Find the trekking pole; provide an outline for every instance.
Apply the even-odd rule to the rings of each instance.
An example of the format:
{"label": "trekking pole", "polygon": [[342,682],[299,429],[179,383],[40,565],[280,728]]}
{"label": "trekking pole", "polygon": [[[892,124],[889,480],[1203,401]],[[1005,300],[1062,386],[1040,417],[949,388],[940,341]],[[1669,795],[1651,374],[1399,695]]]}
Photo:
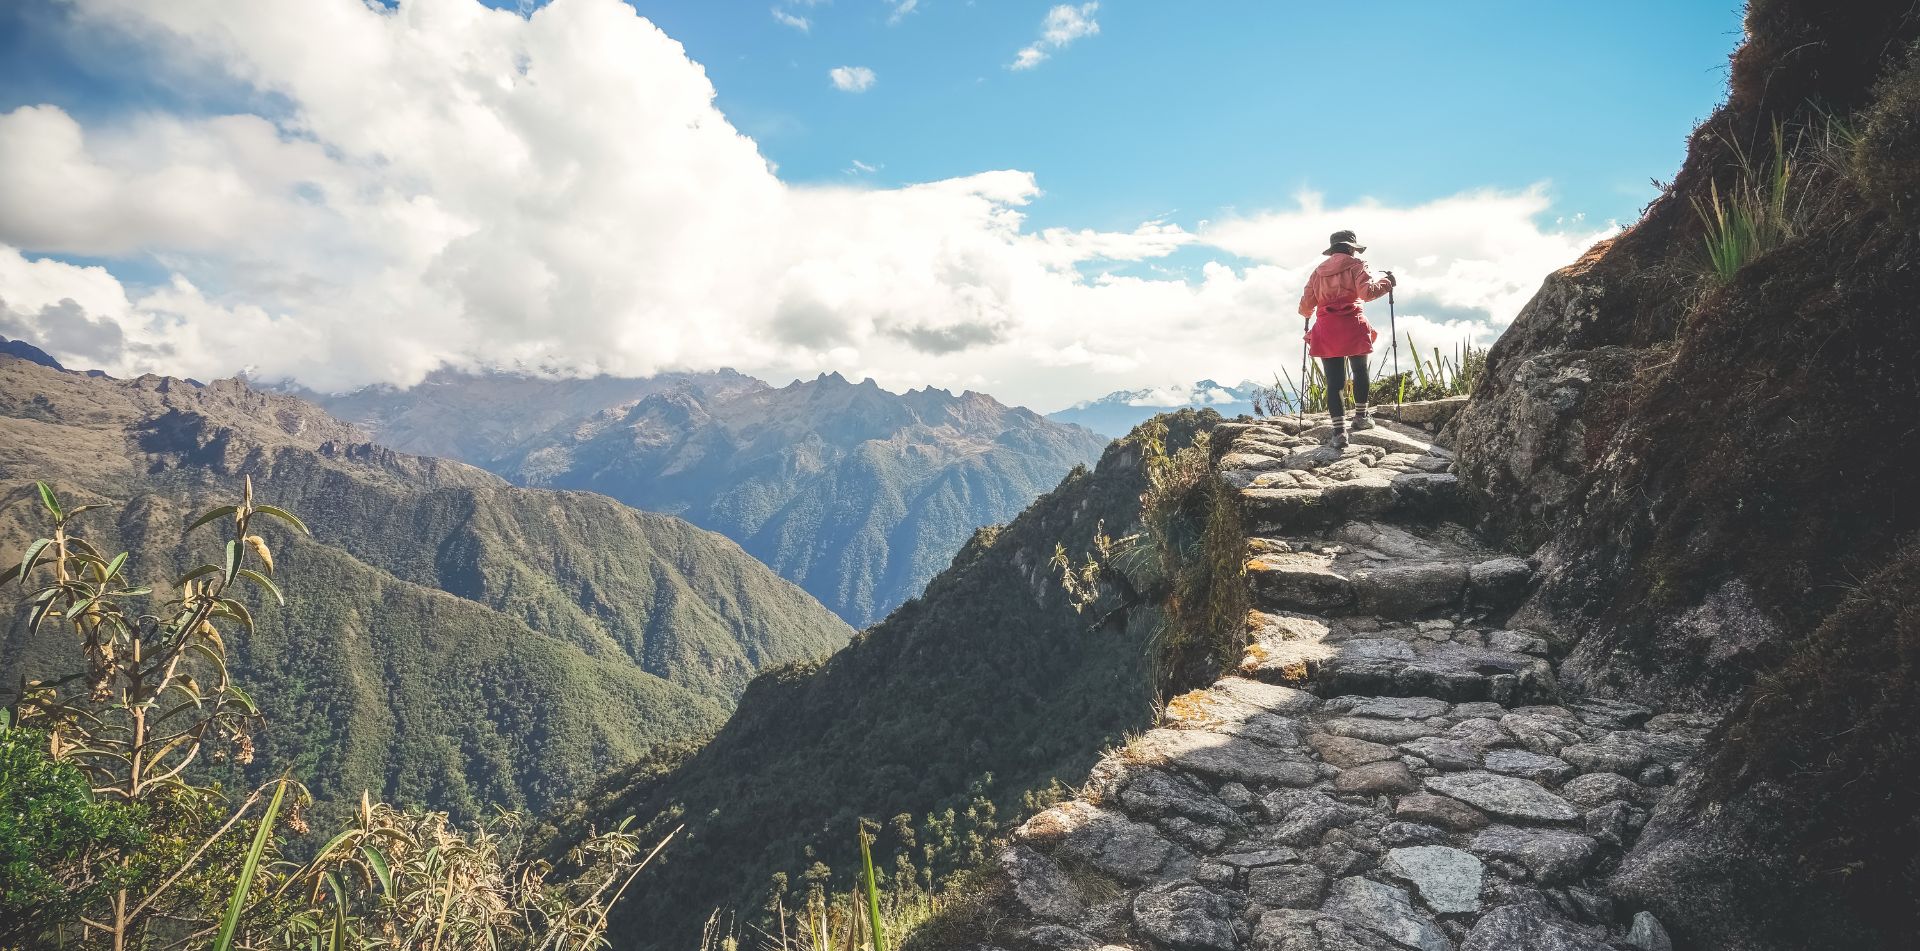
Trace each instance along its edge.
{"label": "trekking pole", "polygon": [[[1397,321],[1395,310],[1394,285],[1390,284],[1389,291],[1390,331],[1391,337],[1390,346],[1393,358],[1393,367],[1397,386],[1400,393],[1404,393],[1404,380],[1399,378],[1399,369],[1397,355]],[[1400,398],[1397,393],[1395,405],[1395,422],[1403,422],[1403,410]],[[1392,271],[1387,271],[1388,278],[1393,279]]]}
{"label": "trekking pole", "polygon": [[1302,368],[1300,377],[1296,389],[1296,403],[1297,407],[1296,420],[1297,425],[1304,427],[1304,415],[1306,407],[1308,382],[1307,373],[1309,354],[1309,345],[1307,337],[1310,332],[1311,318],[1303,318]]}

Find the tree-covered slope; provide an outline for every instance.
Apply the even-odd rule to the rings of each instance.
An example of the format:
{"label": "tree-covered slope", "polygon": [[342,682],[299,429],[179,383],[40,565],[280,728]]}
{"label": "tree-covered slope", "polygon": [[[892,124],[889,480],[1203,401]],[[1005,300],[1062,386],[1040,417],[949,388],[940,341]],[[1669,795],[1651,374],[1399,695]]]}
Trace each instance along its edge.
{"label": "tree-covered slope", "polygon": [[[46,479],[75,501],[114,503],[93,520],[100,539],[142,554],[129,568],[138,577],[166,579],[190,558],[178,537],[194,513],[231,499],[250,476],[259,496],[302,514],[315,536],[271,538],[290,599],[284,609],[260,609],[257,634],[233,645],[239,676],[273,723],[254,771],[293,765],[323,799],[355,796],[364,787],[391,799],[474,812],[489,804],[542,806],[573,794],[583,782],[659,743],[700,735],[718,722],[749,679],[764,666],[822,656],[851,633],[833,614],[725,539],[668,516],[639,512],[594,495],[519,489],[468,465],[393,453],[304,402],[224,381],[207,386],[153,377],[124,381],[79,375],[0,355],[0,498],[18,502],[31,479]],[[59,644],[26,642],[16,618],[6,638],[5,676],[46,674],[66,664]],[[0,555],[14,553],[40,529],[29,504],[0,507]]]}
{"label": "tree-covered slope", "polygon": [[786,578],[792,579],[857,627],[870,623],[922,589],[978,527],[1010,519],[1069,470],[1095,460],[1108,440],[1085,429],[1054,423],[1027,410],[1005,406],[983,394],[927,389],[893,395],[869,381],[855,385],[835,374],[782,387],[720,391],[686,387],[648,397],[535,446],[499,471],[522,484],[595,490],[640,508],[668,512],[731,537]]}
{"label": "tree-covered slope", "polygon": [[[785,872],[795,890],[816,858],[843,875],[851,869],[855,819],[911,815],[915,823],[935,811],[966,807],[980,788],[1009,815],[1028,792],[1082,779],[1102,748],[1149,724],[1154,710],[1148,643],[1160,626],[1161,609],[1152,597],[1113,597],[1085,613],[1076,613],[1051,562],[1058,544],[1077,555],[1088,551],[1098,530],[1123,536],[1139,519],[1146,478],[1139,441],[1114,442],[1093,470],[1078,469],[1004,527],[980,530],[925,590],[823,663],[779,668],[755,679],[727,725],[703,748],[661,776],[658,764],[644,764],[611,777],[571,819],[583,825],[623,816],[678,816],[688,827],[617,912],[616,948],[691,947],[708,915],[718,909],[748,918],[763,904],[772,875]],[[1218,416],[1174,415],[1168,443],[1177,449]],[[1140,593],[1157,589],[1150,557],[1128,562]]]}

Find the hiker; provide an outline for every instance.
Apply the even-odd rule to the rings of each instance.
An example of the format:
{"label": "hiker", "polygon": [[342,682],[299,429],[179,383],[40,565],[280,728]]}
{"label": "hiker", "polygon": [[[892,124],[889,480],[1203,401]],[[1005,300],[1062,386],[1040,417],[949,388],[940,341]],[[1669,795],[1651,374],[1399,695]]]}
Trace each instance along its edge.
{"label": "hiker", "polygon": [[1368,406],[1369,389],[1368,360],[1378,334],[1367,321],[1359,304],[1385,296],[1397,283],[1391,271],[1376,280],[1358,255],[1366,250],[1351,230],[1332,233],[1325,257],[1308,279],[1299,306],[1300,316],[1313,320],[1305,336],[1311,356],[1322,359],[1332,431],[1327,443],[1337,448],[1346,448],[1348,421],[1344,413],[1344,391],[1350,368],[1354,387],[1353,430],[1373,428]]}

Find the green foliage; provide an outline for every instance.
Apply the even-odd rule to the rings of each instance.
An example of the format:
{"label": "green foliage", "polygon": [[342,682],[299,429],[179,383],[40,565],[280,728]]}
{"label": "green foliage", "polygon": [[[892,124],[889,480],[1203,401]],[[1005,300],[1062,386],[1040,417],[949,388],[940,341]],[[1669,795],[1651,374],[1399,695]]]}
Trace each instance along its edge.
{"label": "green foliage", "polygon": [[[1388,374],[1374,380],[1371,399],[1377,405],[1433,400],[1470,394],[1484,372],[1488,350],[1465,341],[1455,344],[1450,355],[1436,347],[1423,355],[1410,333],[1407,337],[1406,355],[1411,367],[1397,374]],[[1382,358],[1381,365],[1376,371],[1387,368],[1386,358]]]}
{"label": "green foliage", "polygon": [[1164,600],[1165,620],[1155,639],[1155,659],[1162,698],[1198,683],[1207,682],[1237,662],[1246,645],[1248,605],[1245,578],[1245,533],[1238,494],[1217,477],[1211,458],[1210,433],[1201,433],[1187,445],[1170,451],[1166,444],[1166,422],[1158,418],[1142,425],[1137,434],[1143,448],[1149,483],[1141,498],[1142,517],[1159,562],[1161,575],[1172,582]]}
{"label": "green foliage", "polygon": [[555,951],[604,947],[608,910],[673,833],[642,858],[640,839],[622,823],[610,832],[589,832],[566,857],[567,877],[519,846],[518,820],[510,815],[466,832],[452,827],[444,813],[406,813],[362,799],[358,820],[301,863],[283,859],[283,834],[305,834],[304,789],[284,777],[229,806],[219,788],[195,784],[188,767],[206,752],[251,750],[243,726],[259,718],[251,698],[229,679],[222,628],[250,633],[255,615],[232,592],[255,590],[281,601],[271,548],[251,527],[256,518],[275,520],[303,533],[306,526],[284,509],[255,504],[250,481],[238,504],[216,507],[187,526],[229,525],[221,559],[186,570],[170,587],[175,594],[144,612],[150,589],[130,586],[121,573],[129,554],[106,558],[73,522],[94,505],[65,506],[45,482],[35,487],[53,534],[28,544],[21,562],[0,578],[21,585],[31,635],[62,628],[78,645],[83,671],[28,685],[15,704],[24,728],[0,728],[0,900],[7,911],[0,947],[284,949],[487,948]]}
{"label": "green foliage", "polygon": [[1772,160],[1761,167],[1742,150],[1736,149],[1739,165],[1737,180],[1723,197],[1718,181],[1711,183],[1708,201],[1694,200],[1694,208],[1706,229],[1705,246],[1711,275],[1725,282],[1748,262],[1785,242],[1794,235],[1794,226],[1789,207],[1794,164],[1788,155],[1780,126],[1774,126]]}
{"label": "green foliage", "polygon": [[147,809],[122,802],[95,800],[85,774],[71,762],[53,759],[48,753],[50,738],[45,732],[0,726],[0,947],[8,947],[71,919],[82,909],[94,904],[119,885],[118,877],[94,877],[89,870],[101,857],[123,855],[145,845]]}

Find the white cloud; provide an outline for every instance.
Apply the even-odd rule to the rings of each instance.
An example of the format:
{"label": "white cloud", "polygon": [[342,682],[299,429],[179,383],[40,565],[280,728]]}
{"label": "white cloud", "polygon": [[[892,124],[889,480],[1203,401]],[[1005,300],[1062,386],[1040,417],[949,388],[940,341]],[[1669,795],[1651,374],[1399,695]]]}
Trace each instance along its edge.
{"label": "white cloud", "polygon": [[906,17],[917,10],[919,0],[885,0],[893,9],[888,18],[888,25],[897,25]]}
{"label": "white cloud", "polygon": [[840,91],[856,93],[863,92],[872,87],[876,81],[876,75],[872,69],[862,66],[841,66],[829,70],[829,78],[834,87]]}
{"label": "white cloud", "polygon": [[809,32],[811,27],[811,21],[806,17],[791,13],[778,7],[773,7],[770,14],[777,22],[803,32]]}
{"label": "white cloud", "polygon": [[1052,7],[1043,21],[1040,39],[1020,50],[1010,68],[1017,70],[1030,69],[1047,59],[1052,51],[1063,49],[1078,39],[1099,33],[1099,25],[1094,18],[1099,6],[1098,0],[1077,5],[1062,4]]}
{"label": "white cloud", "polygon": [[[1032,174],[1007,169],[900,188],[789,186],[715,107],[712,84],[682,48],[618,0],[556,0],[525,17],[463,0],[408,0],[392,11],[349,0],[148,3],[141,0],[74,0],[88,30],[119,29],[199,77],[210,64],[285,112],[206,117],[148,115],[81,121],[51,105],[0,113],[0,333],[42,342],[56,357],[122,374],[155,371],[213,379],[245,368],[262,379],[292,377],[319,388],[415,382],[437,367],[508,366],[564,374],[645,374],[665,369],[731,366],[778,381],[834,369],[892,387],[971,387],[1046,410],[1114,390],[1168,380],[1268,380],[1299,353],[1294,301],[1328,231],[1351,226],[1373,244],[1373,260],[1402,272],[1402,323],[1430,346],[1469,330],[1491,337],[1549,269],[1571,261],[1598,229],[1543,230],[1544,191],[1471,194],[1400,210],[1365,202],[1339,209],[1304,195],[1294,207],[1189,229],[1159,220],[1126,232],[1026,227],[1024,208],[1042,195]],[[160,267],[169,277],[151,288],[45,257],[52,252]],[[1144,277],[1149,265],[1203,258],[1210,243],[1246,259]]]}

